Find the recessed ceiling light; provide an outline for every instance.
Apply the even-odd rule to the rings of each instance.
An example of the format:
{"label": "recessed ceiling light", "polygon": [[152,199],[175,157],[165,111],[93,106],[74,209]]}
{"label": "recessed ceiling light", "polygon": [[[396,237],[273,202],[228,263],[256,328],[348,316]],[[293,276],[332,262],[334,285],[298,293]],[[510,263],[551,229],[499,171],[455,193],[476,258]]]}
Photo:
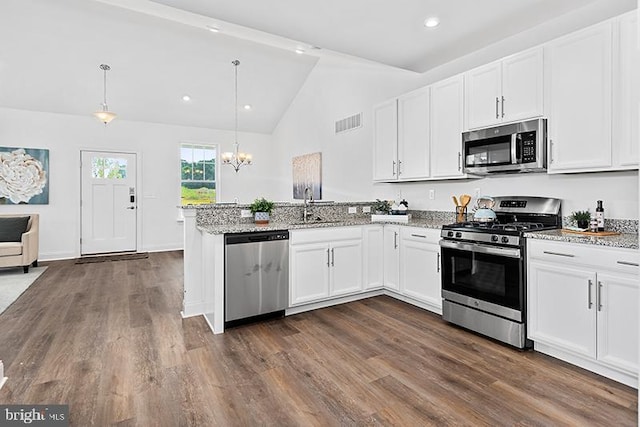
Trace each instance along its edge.
{"label": "recessed ceiling light", "polygon": [[188,95],[184,95],[183,94],[182,99],[185,102],[189,102],[191,99],[192,98]]}
{"label": "recessed ceiling light", "polygon": [[215,26],[207,25],[206,28],[210,31],[216,33],[220,31],[220,29],[219,28]]}
{"label": "recessed ceiling light", "polygon": [[252,105],[248,104],[246,104],[242,107],[246,110],[250,110],[252,109]]}
{"label": "recessed ceiling light", "polygon": [[425,20],[424,25],[429,28],[432,28],[438,26],[440,22],[438,18],[436,17],[430,17]]}
{"label": "recessed ceiling light", "polygon": [[295,51],[297,54],[301,54],[305,53],[305,50],[302,48],[296,48]]}

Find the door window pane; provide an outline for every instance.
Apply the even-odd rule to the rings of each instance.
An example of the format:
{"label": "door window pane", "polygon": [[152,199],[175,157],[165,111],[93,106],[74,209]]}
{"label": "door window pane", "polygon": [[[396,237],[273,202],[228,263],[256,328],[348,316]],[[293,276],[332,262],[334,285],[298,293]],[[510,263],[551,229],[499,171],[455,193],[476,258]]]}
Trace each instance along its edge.
{"label": "door window pane", "polygon": [[127,176],[127,160],[125,159],[101,157],[93,157],[91,166],[92,172],[92,177],[98,179],[125,179]]}

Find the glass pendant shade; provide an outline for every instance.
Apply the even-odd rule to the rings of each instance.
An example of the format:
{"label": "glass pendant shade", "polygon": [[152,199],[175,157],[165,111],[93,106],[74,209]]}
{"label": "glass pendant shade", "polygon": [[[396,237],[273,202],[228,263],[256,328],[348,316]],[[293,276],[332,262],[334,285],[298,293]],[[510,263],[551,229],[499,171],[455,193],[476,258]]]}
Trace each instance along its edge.
{"label": "glass pendant shade", "polygon": [[104,84],[103,88],[104,90],[103,97],[103,101],[101,105],[102,109],[93,113],[96,118],[106,125],[118,116],[114,113],[109,111],[108,109],[106,97],[107,87],[106,73],[111,69],[109,65],[105,64],[101,64],[99,69],[103,70],[104,80]]}

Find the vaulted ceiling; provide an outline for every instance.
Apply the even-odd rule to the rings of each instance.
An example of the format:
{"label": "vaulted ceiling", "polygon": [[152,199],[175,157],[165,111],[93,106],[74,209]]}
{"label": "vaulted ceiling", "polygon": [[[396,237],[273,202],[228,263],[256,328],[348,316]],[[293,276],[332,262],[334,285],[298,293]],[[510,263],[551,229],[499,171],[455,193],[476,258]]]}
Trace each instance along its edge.
{"label": "vaulted ceiling", "polygon": [[[553,18],[594,2],[610,2],[635,4],[635,0],[267,0],[1,0],[0,5],[0,106],[89,116],[102,102],[102,63],[109,64],[107,101],[121,119],[224,129],[232,129],[234,125],[233,59],[239,59],[239,105],[252,104],[251,111],[240,109],[240,130],[271,133],[322,55],[348,55],[416,72],[425,71]],[[436,28],[425,28],[424,19],[436,15],[442,23]],[[295,48],[304,48],[305,54],[295,54]],[[182,100],[183,94],[192,97],[188,103]],[[218,27],[218,33],[209,31],[208,27]]]}

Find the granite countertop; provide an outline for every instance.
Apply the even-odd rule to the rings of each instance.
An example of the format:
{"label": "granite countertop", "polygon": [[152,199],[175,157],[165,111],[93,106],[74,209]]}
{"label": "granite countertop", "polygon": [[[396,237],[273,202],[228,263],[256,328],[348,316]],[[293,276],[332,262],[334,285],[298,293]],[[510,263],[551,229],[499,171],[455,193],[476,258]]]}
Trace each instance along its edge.
{"label": "granite countertop", "polygon": [[257,225],[253,223],[240,223],[199,226],[197,227],[200,231],[212,234],[218,234],[235,233],[286,230],[338,227],[367,225],[374,224],[397,224],[403,226],[407,226],[434,229],[440,229],[443,225],[451,222],[450,220],[442,219],[411,219],[408,223],[386,222],[373,222],[368,218],[364,219],[353,219],[322,222],[312,222],[306,223],[298,222],[294,223],[276,222],[271,222],[266,225]]}
{"label": "granite countertop", "polygon": [[563,232],[562,230],[546,230],[548,231],[528,232],[523,235],[527,238],[549,240],[573,243],[596,245],[622,248],[629,249],[639,249],[638,235],[634,233],[623,233],[613,236],[595,236],[583,235],[572,233]]}

